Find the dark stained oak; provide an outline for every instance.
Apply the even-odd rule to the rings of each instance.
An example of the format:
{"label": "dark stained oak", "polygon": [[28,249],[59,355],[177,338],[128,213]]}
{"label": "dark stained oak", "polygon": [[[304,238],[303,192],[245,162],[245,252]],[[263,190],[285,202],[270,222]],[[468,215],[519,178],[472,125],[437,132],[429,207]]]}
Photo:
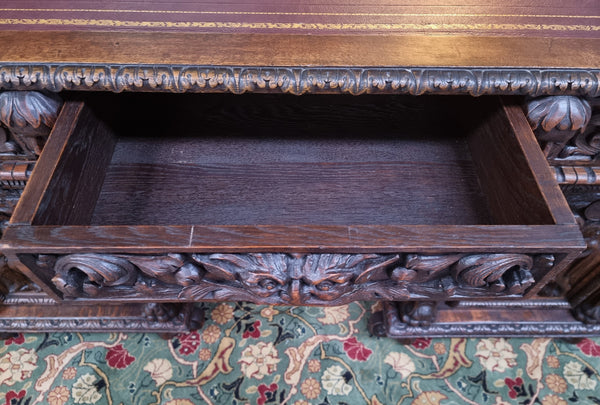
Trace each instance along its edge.
{"label": "dark stained oak", "polygon": [[[499,5],[485,0],[410,0],[401,4],[383,4],[379,0],[308,2],[313,13],[297,12],[303,5],[289,0],[261,2],[202,0],[196,2],[136,1],[126,3],[138,12],[105,9],[108,4],[60,0],[65,9],[44,9],[31,0],[7,0],[0,14],[0,85],[5,99],[45,99],[37,91],[58,93],[65,103],[34,169],[30,172],[54,121],[55,109],[40,136],[32,135],[33,119],[17,146],[12,122],[0,131],[3,220],[14,212],[0,243],[0,252],[43,290],[30,298],[17,297],[9,286],[1,291],[10,307],[0,319],[0,330],[98,330],[97,322],[109,322],[109,330],[176,330],[201,324],[202,315],[188,304],[199,301],[247,300],[269,304],[338,305],[360,299],[387,301],[386,334],[398,338],[430,336],[582,336],[599,332],[572,319],[561,297],[568,296],[579,318],[591,323],[599,320],[597,270],[594,191],[580,189],[596,185],[597,140],[585,127],[594,117],[600,86],[600,10],[594,0],[584,0],[575,6],[558,0],[506,1]],[[5,159],[19,147],[29,149],[26,165]],[[559,179],[569,199],[568,205],[555,180]]]}

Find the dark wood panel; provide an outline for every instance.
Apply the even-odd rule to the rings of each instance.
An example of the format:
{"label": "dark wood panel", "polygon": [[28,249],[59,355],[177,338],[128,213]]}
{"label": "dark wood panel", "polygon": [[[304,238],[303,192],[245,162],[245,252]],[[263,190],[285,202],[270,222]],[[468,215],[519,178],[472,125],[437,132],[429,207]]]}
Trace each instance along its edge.
{"label": "dark wood panel", "polygon": [[175,246],[181,252],[328,252],[353,253],[386,253],[419,251],[423,253],[460,252],[525,252],[538,253],[579,251],[586,247],[577,225],[503,226],[443,226],[409,225],[405,226],[173,226],[45,226],[41,227],[13,226],[7,229],[1,250],[17,250],[24,253],[105,252],[122,252],[141,253],[173,251]]}
{"label": "dark wood panel", "polygon": [[[558,210],[560,214],[568,213],[559,219],[575,223],[564,199],[547,201],[534,174],[537,170],[548,172],[545,179],[549,177],[549,169],[540,151],[540,159],[529,160],[529,156],[524,154],[524,148],[531,152],[534,147],[539,149],[530,129],[521,127],[514,128],[510,119],[506,112],[514,108],[520,108],[517,104],[503,108],[498,99],[484,99],[481,104],[488,104],[486,108],[477,109],[482,119],[468,123],[475,129],[469,139],[475,166],[481,182],[481,186],[487,197],[494,222],[500,224],[535,224],[554,223],[555,219],[548,204],[562,203]],[[554,183],[554,187],[559,194],[558,186]],[[536,158],[533,153],[528,154]]]}
{"label": "dark wood panel", "polygon": [[449,160],[443,163],[416,164],[408,162],[384,163],[295,163],[260,165],[228,164],[202,165],[112,165],[107,175],[91,224],[96,225],[186,225],[235,225],[268,224],[278,225],[311,224],[336,225],[359,224],[489,224],[485,201],[478,187],[475,173],[467,162],[453,162]]}

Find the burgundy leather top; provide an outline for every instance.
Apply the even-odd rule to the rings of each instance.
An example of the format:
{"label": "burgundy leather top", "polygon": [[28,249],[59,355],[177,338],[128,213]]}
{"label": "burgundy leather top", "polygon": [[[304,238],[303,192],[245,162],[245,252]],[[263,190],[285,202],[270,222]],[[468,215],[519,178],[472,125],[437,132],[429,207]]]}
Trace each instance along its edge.
{"label": "burgundy leather top", "polygon": [[68,30],[121,31],[125,30],[171,32],[300,33],[311,34],[379,34],[472,35],[487,36],[491,35],[600,38],[600,0],[349,0],[266,0],[183,0],[175,1],[153,0],[123,1],[51,0],[2,0],[0,7],[0,30]]}

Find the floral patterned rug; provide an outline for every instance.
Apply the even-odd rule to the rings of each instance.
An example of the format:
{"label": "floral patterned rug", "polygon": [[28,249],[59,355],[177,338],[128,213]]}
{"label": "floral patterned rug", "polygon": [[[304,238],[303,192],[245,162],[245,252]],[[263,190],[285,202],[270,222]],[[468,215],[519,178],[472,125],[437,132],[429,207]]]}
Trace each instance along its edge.
{"label": "floral patterned rug", "polygon": [[418,339],[409,344],[402,344],[394,340],[370,336],[366,327],[372,304],[359,303],[333,308],[256,306],[250,303],[205,304],[207,321],[202,329],[165,340],[154,334],[90,334],[74,333],[20,334],[6,340],[0,348],[0,403],[25,405],[42,404],[165,404],[169,405],[222,404],[358,405],[363,404],[539,404],[543,405],[600,404],[600,339],[584,339],[576,343],[550,339]]}

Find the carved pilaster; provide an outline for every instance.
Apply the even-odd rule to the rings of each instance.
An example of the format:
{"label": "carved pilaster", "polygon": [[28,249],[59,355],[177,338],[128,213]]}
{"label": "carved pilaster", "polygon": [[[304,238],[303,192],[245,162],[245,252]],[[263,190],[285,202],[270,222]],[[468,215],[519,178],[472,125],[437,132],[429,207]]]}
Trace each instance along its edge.
{"label": "carved pilaster", "polygon": [[[33,91],[5,91],[0,94],[0,237],[13,211],[30,176],[35,163],[56,120],[62,104],[57,95],[48,95]],[[8,294],[30,292],[38,293],[41,289],[16,270],[9,268],[4,257],[0,253],[0,294],[4,300]]]}

